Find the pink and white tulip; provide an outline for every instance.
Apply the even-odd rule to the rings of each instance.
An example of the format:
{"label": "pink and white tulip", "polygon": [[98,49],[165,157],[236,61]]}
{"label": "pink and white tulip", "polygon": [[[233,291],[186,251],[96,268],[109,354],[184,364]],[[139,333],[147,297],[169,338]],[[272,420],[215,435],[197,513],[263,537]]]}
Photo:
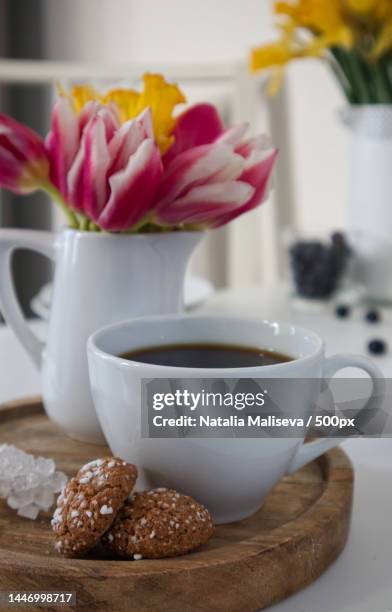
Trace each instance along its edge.
{"label": "pink and white tulip", "polygon": [[144,217],[154,203],[163,169],[161,157],[153,138],[151,111],[148,109],[137,118],[121,125],[115,105],[103,105],[96,101],[88,102],[78,115],[67,98],[61,97],[53,110],[51,130],[46,139],[46,147],[51,164],[51,180],[61,193],[64,199],[72,209],[83,214],[104,230],[117,232],[130,229]]}
{"label": "pink and white tulip", "polygon": [[164,225],[197,225],[211,228],[220,226],[257,206],[266,200],[268,193],[268,187],[278,151],[269,149],[261,136],[243,141],[247,126],[241,125],[226,131],[215,108],[207,104],[199,104],[192,107],[179,117],[174,131],[175,141],[164,157],[165,168],[156,208],[157,220]]}
{"label": "pink and white tulip", "polygon": [[12,118],[0,113],[0,185],[18,194],[26,194],[35,191],[48,181],[49,173],[49,164],[43,140],[35,131],[21,124]]}
{"label": "pink and white tulip", "polygon": [[[80,114],[76,113],[72,103],[68,98],[61,96],[57,101],[53,108],[51,121],[51,128],[45,140],[45,145],[50,163],[50,177],[51,181],[61,194],[66,202],[68,199],[68,174],[73,164],[80,147],[85,128],[93,117],[103,108],[98,102],[94,101],[89,102],[85,105]],[[117,118],[115,118],[116,127],[120,126]],[[112,115],[116,114],[112,110]]]}
{"label": "pink and white tulip", "polygon": [[262,136],[245,140],[246,124],[226,130],[215,107],[209,104],[197,104],[179,116],[172,134],[174,143],[162,158],[154,137],[151,110],[148,108],[136,118],[121,124],[116,104],[104,105],[95,100],[86,103],[80,113],[76,112],[71,100],[62,96],[53,109],[51,129],[45,142],[34,132],[4,115],[0,115],[0,184],[18,193],[25,193],[41,187],[52,193],[69,217],[73,227],[90,220],[106,231],[134,231],[148,223],[158,226],[181,227],[186,229],[219,227],[264,202],[267,198],[270,179],[278,151],[269,149]]}
{"label": "pink and white tulip", "polygon": [[168,225],[185,224],[210,225],[218,221],[221,215],[232,213],[238,206],[246,203],[254,193],[253,187],[244,182],[237,180],[243,169],[243,158],[234,152],[233,147],[224,143],[196,146],[181,153],[170,162],[166,168],[161,184],[156,209],[157,218],[161,224]]}
{"label": "pink and white tulip", "polygon": [[269,193],[270,181],[278,154],[278,150],[270,148],[266,138],[260,135],[246,140],[241,140],[244,134],[247,126],[243,125],[244,131],[234,128],[228,130],[219,138],[217,142],[230,142],[234,147],[237,154],[241,155],[244,161],[243,170],[238,180],[245,182],[253,187],[254,191],[251,197],[242,205],[235,210],[221,217],[218,222],[214,227],[218,227],[227,223],[239,216],[255,208],[267,200]]}
{"label": "pink and white tulip", "polygon": [[159,150],[153,138],[151,112],[147,110],[134,120],[128,121],[120,126],[116,116],[109,107],[101,107],[88,122],[82,135],[79,149],[68,172],[66,188],[69,200],[75,209],[81,211],[103,229],[109,231],[122,231],[130,229],[140,221],[154,205],[163,170],[162,162]]}
{"label": "pink and white tulip", "polygon": [[224,131],[223,122],[216,108],[212,105],[208,103],[200,103],[191,107],[177,118],[175,127],[172,133],[174,137],[174,142],[164,156],[164,163],[166,167],[172,159],[181,153],[194,147],[214,142]]}

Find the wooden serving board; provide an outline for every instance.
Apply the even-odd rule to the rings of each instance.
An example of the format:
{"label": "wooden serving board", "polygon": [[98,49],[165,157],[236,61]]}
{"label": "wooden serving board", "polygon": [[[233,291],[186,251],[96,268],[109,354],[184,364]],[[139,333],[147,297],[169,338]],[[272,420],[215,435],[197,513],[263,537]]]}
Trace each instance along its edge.
{"label": "wooden serving board", "polygon": [[[137,612],[165,610],[172,612],[254,612],[286,597],[314,581],[339,555],[347,540],[351,514],[353,483],[353,473],[349,460],[341,450],[335,449],[291,476],[284,478],[273,490],[260,510],[250,518],[241,522],[217,527],[215,535],[209,543],[194,553],[173,559],[129,561],[111,559],[101,550],[97,550],[86,559],[63,559],[54,552],[49,513],[34,521],[21,518],[0,500],[0,590],[27,591],[76,591],[77,610],[122,611],[133,610]],[[103,447],[76,442],[63,435],[46,417],[38,399],[10,405],[0,411],[0,443],[11,443],[35,454],[54,458],[58,468],[72,476],[83,463],[109,452]]]}

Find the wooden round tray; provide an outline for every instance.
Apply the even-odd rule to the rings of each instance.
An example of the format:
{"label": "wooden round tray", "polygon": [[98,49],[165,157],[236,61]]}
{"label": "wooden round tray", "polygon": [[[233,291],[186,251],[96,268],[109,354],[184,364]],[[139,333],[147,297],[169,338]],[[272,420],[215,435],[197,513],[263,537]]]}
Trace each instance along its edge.
{"label": "wooden round tray", "polygon": [[[242,522],[217,527],[215,535],[207,545],[192,554],[172,559],[132,561],[112,560],[101,550],[97,550],[85,559],[63,559],[54,552],[49,513],[33,521],[21,518],[1,500],[0,505],[0,591],[76,591],[77,610],[153,611],[165,609],[171,612],[254,612],[286,597],[315,580],[336,558],[344,547],[348,534],[352,506],[353,473],[350,463],[343,451],[335,449],[279,483],[256,514]],[[66,437],[45,416],[39,399],[6,406],[0,413],[0,443],[11,443],[31,453],[54,458],[58,468],[71,475],[84,463],[108,452],[105,448],[77,442]]]}

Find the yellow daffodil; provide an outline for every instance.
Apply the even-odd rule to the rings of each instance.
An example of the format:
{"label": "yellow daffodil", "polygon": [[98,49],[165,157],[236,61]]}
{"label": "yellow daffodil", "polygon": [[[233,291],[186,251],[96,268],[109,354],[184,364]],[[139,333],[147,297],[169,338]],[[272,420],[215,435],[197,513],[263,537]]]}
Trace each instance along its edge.
{"label": "yellow daffodil", "polygon": [[175,125],[173,114],[174,108],[179,104],[186,102],[185,96],[176,84],[167,83],[162,75],[146,73],[143,78],[143,88],[141,92],[131,89],[114,89],[102,94],[88,85],[78,85],[72,88],[70,95],[76,112],[80,112],[88,101],[95,100],[105,105],[115,104],[122,122],[135,118],[149,106],[152,112],[154,136],[162,154],[169,148],[173,141],[172,131]]}
{"label": "yellow daffodil", "polygon": [[[101,94],[88,85],[77,85],[72,88],[70,96],[73,102],[74,107],[76,112],[80,113],[86,103],[92,100],[99,100]],[[67,93],[62,89],[59,90],[60,95],[64,95],[67,96]]]}
{"label": "yellow daffodil", "polygon": [[[275,3],[275,12],[279,19],[278,24],[282,32],[281,39],[276,43],[253,49],[251,55],[251,68],[255,71],[271,66],[280,66],[293,59],[304,57],[323,55],[324,50],[334,45],[350,48],[353,42],[352,32],[343,19],[341,4],[340,0],[297,0],[297,2],[283,2],[279,1]],[[298,29],[307,30],[311,35],[305,40],[298,38]]]}
{"label": "yellow daffodil", "polygon": [[272,83],[272,89],[276,89],[276,84],[280,82],[284,65],[294,59],[316,56],[327,58],[331,63],[350,103],[392,103],[392,82],[390,66],[392,62],[392,0],[277,0],[273,6],[281,36],[277,41],[251,50],[250,66],[253,71],[275,68]]}
{"label": "yellow daffodil", "polygon": [[254,71],[274,66],[280,66],[285,64],[294,57],[294,53],[290,50],[289,46],[281,43],[274,43],[253,49],[251,56],[251,69]]}
{"label": "yellow daffodil", "polygon": [[279,1],[275,5],[275,11],[277,15],[285,15],[291,18],[297,27],[304,27],[313,30],[318,33],[331,35],[340,31],[346,27],[342,18],[341,4],[340,0],[301,0],[295,4]]}

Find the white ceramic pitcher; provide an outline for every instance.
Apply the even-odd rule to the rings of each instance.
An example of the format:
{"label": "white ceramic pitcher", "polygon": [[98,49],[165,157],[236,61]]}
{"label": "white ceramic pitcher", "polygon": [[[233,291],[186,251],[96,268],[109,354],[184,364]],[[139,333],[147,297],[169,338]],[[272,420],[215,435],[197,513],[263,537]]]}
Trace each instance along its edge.
{"label": "white ceramic pitcher", "polygon": [[351,128],[352,135],[349,153],[349,186],[348,233],[350,241],[354,248],[356,257],[355,274],[357,280],[364,286],[367,297],[382,301],[392,302],[392,133],[392,105],[383,105],[362,105],[346,109],[343,115],[344,122]]}
{"label": "white ceramic pitcher", "polygon": [[[184,278],[188,259],[201,237],[199,232],[175,232],[154,234],[121,235],[65,230],[58,234],[34,231],[6,229],[0,231],[0,310],[38,368],[42,370],[42,389],[44,405],[49,418],[75,438],[102,444],[104,439],[95,411],[90,393],[86,351],[86,342],[89,335],[103,325],[142,315],[180,312],[182,308]],[[55,261],[54,285],[47,344],[43,345],[31,330],[23,316],[15,295],[10,268],[12,251],[23,248],[37,251]]]}

